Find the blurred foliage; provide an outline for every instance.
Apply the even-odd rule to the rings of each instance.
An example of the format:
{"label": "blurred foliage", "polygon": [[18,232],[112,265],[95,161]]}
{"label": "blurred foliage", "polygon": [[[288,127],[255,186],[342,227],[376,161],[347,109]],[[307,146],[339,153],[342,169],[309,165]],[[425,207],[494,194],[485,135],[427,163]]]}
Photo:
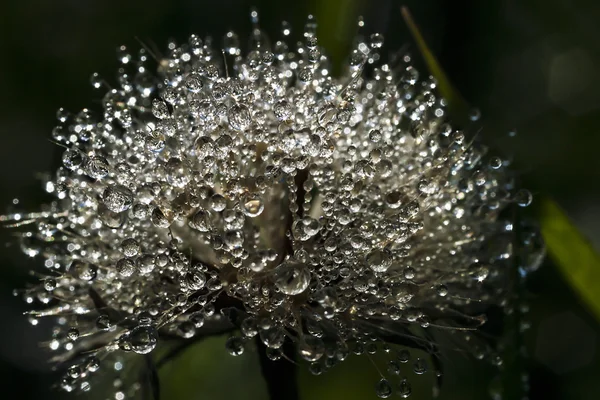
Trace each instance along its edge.
{"label": "blurred foliage", "polygon": [[549,199],[541,199],[540,218],[541,229],[549,254],[566,279],[573,287],[581,298],[600,320],[600,256],[589,242],[572,223],[557,204]]}

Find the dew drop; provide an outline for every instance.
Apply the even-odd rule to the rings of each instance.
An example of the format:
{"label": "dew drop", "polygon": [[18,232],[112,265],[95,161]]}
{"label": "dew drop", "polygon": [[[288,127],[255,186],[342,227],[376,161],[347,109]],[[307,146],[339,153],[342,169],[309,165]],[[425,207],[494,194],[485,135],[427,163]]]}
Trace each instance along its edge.
{"label": "dew drop", "polygon": [[402,363],[407,363],[410,359],[410,354],[409,350],[405,349],[403,349],[399,351],[397,356],[398,360]]}
{"label": "dew drop", "polygon": [[248,107],[242,104],[235,104],[229,109],[228,116],[229,125],[234,129],[238,131],[242,131],[246,130],[249,126],[251,122],[251,118],[250,113]]}
{"label": "dew drop", "polygon": [[69,269],[72,271],[73,275],[82,280],[88,282],[94,280],[97,276],[98,267],[92,264],[77,260],[74,260]]}
{"label": "dew drop", "polygon": [[131,206],[133,202],[133,193],[129,189],[124,186],[120,185],[114,186],[108,186],[104,191],[102,197],[104,203],[108,209],[114,212],[119,213],[128,210]]}
{"label": "dew drop", "polygon": [[190,182],[191,178],[190,174],[189,169],[185,163],[179,158],[174,157],[169,159],[165,165],[165,170],[167,182],[173,186],[179,188],[183,188]]}
{"label": "dew drop", "polygon": [[151,352],[156,347],[158,339],[158,333],[154,327],[146,325],[141,325],[132,329],[127,338],[132,351],[138,354],[147,354]]}
{"label": "dew drop", "polygon": [[392,388],[388,380],[386,379],[380,379],[382,380],[378,381],[375,388],[376,394],[379,398],[387,398],[391,396],[392,392]]}
{"label": "dew drop", "polygon": [[372,142],[376,143],[380,141],[382,139],[382,135],[380,130],[374,129],[375,130],[371,130],[369,134],[369,138]]}
{"label": "dew drop", "polygon": [[289,120],[292,114],[292,107],[287,101],[283,100],[275,104],[273,111],[277,119],[281,121],[284,121]]}
{"label": "dew drop", "polygon": [[425,360],[420,358],[417,358],[414,363],[413,368],[414,373],[418,375],[421,375],[427,372],[427,364]]}
{"label": "dew drop", "polygon": [[90,158],[87,163],[86,167],[86,171],[88,175],[92,178],[97,179],[101,179],[107,176],[109,172],[109,165],[107,160],[104,157],[96,156]]}
{"label": "dew drop", "polygon": [[493,169],[499,169],[502,165],[502,159],[499,157],[492,157],[489,161],[489,166]]}
{"label": "dew drop", "polygon": [[241,338],[237,336],[233,336],[229,338],[228,338],[225,345],[227,350],[231,356],[239,356],[243,354],[244,350],[244,340]]}
{"label": "dew drop", "polygon": [[78,339],[80,334],[79,330],[77,328],[73,327],[69,329],[67,333],[67,338],[72,341],[74,341]]}
{"label": "dew drop", "polygon": [[258,331],[256,321],[253,317],[249,317],[245,319],[244,319],[241,325],[241,330],[244,336],[248,338],[251,338],[257,335]]}
{"label": "dew drop", "polygon": [[407,398],[411,395],[412,391],[411,385],[406,378],[403,378],[399,383],[397,387],[398,391],[398,395],[403,398]]}
{"label": "dew drop", "polygon": [[264,204],[261,198],[256,194],[251,194],[249,193],[244,196],[243,201],[243,210],[244,214],[252,218],[258,216],[263,212],[264,208]]}
{"label": "dew drop", "polygon": [[123,254],[127,257],[133,257],[137,256],[141,249],[140,245],[137,240],[131,238],[127,238],[121,242],[121,250]]}
{"label": "dew drop", "polygon": [[314,362],[320,359],[323,355],[325,351],[325,345],[321,339],[313,336],[307,336],[299,342],[298,347],[298,352],[303,359],[310,362]]}
{"label": "dew drop", "polygon": [[279,349],[283,345],[285,338],[283,331],[276,327],[265,329],[260,330],[260,337],[264,345],[272,349]]}
{"label": "dew drop", "polygon": [[84,158],[82,154],[78,150],[72,149],[68,149],[63,153],[62,160],[64,166],[70,170],[74,170],[80,167],[83,163]]}
{"label": "dew drop", "polygon": [[151,222],[152,222],[154,226],[161,228],[167,228],[170,226],[171,222],[170,220],[167,216],[160,208],[156,207],[152,212],[151,217]]}
{"label": "dew drop", "polygon": [[220,194],[216,193],[218,194],[213,194],[210,199],[210,206],[214,211],[219,212],[223,211],[225,209],[226,205],[226,200],[224,196]]}
{"label": "dew drop", "polygon": [[391,265],[392,261],[391,256],[387,250],[375,249],[367,254],[366,258],[366,262],[369,267],[375,272],[380,273],[386,272]]}
{"label": "dew drop", "polygon": [[152,102],[152,113],[156,118],[160,119],[164,119],[169,117],[169,112],[167,104],[162,100],[161,99],[155,98]]}
{"label": "dew drop", "polygon": [[128,258],[123,258],[118,261],[117,260],[116,269],[117,273],[122,277],[129,277],[133,275],[136,269],[135,264],[133,260]]}
{"label": "dew drop", "polygon": [[515,194],[514,199],[519,206],[522,207],[526,207],[530,205],[532,203],[533,199],[531,192],[525,189],[521,189]]}
{"label": "dew drop", "polygon": [[307,265],[293,261],[286,261],[278,266],[274,271],[274,282],[277,288],[283,293],[287,295],[297,295],[304,292],[309,286],[311,275]]}

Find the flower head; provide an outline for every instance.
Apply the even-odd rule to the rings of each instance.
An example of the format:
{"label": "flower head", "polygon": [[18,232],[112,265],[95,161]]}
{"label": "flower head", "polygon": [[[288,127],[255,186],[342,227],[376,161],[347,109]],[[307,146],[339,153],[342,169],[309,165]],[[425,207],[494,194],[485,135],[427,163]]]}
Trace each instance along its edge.
{"label": "flower head", "polygon": [[[25,253],[43,256],[47,273],[39,285],[25,291],[26,298],[41,305],[32,315],[53,317],[56,321],[49,347],[57,352],[56,360],[73,363],[61,384],[65,390],[88,389],[104,360],[125,352],[150,354],[163,337],[194,338],[212,330],[240,329],[226,344],[231,355],[242,354],[245,342],[256,336],[275,360],[286,341],[294,344],[295,351],[316,373],[377,342],[394,342],[410,333],[410,326],[470,331],[483,324],[485,306],[503,301],[507,267],[511,262],[511,220],[500,216],[509,203],[529,204],[530,194],[515,190],[505,160],[488,155],[488,150],[448,123],[444,101],[436,92],[436,81],[430,77],[421,78],[406,54],[387,64],[379,62],[383,38],[379,33],[358,41],[340,77],[330,76],[330,62],[320,49],[312,21],[295,51],[288,46],[289,26],[272,46],[259,28],[254,29],[249,51],[243,56],[235,33],[227,33],[220,51],[194,34],[183,46],[171,43],[155,69],[148,51],[141,50],[136,58],[124,46],[119,49],[118,85],[105,91],[99,116],[86,109],[72,116],[60,109],[54,139],[65,148],[61,166],[46,187],[58,197],[45,211],[21,218]],[[378,395],[386,397],[391,389],[386,379],[377,384]],[[95,74],[91,81],[96,88],[109,87]],[[399,390],[411,393],[408,381],[402,381]]]}

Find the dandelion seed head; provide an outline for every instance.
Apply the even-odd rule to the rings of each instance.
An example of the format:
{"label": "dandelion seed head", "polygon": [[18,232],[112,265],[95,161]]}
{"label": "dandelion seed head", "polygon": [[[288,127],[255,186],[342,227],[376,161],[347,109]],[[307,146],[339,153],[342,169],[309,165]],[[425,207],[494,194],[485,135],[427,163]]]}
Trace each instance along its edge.
{"label": "dandelion seed head", "polygon": [[[281,357],[284,341],[293,341],[299,357],[310,363],[310,370],[318,375],[353,353],[373,352],[398,330],[415,325],[423,328],[474,329],[480,325],[483,306],[503,301],[506,267],[512,260],[511,221],[501,213],[509,204],[530,205],[531,193],[516,189],[506,163],[450,124],[433,78],[420,75],[407,54],[388,64],[379,61],[384,39],[380,33],[358,41],[341,76],[331,77],[329,60],[317,41],[314,18],[308,21],[303,40],[294,51],[288,42],[291,28],[285,23],[281,37],[271,47],[255,21],[249,50],[243,54],[237,34],[226,33],[221,50],[194,34],[185,45],[169,44],[156,69],[147,50],[134,53],[124,46],[118,48],[118,84],[111,88],[95,73],[91,85],[106,90],[99,115],[87,109],[73,115],[60,108],[52,138],[65,147],[61,166],[45,188],[58,198],[42,213],[13,217],[23,231],[22,246],[25,254],[44,257],[48,276],[24,294],[27,302],[44,306],[33,314],[57,319],[49,346],[58,361],[76,360],[60,384],[67,391],[86,391],[94,386],[93,375],[112,364],[115,370],[123,369],[122,353],[150,354],[165,335],[190,339],[203,334],[205,327],[222,324],[229,308],[235,308],[242,317],[228,325],[241,331],[226,342],[227,352],[238,357],[248,341],[260,338],[272,360]],[[389,397],[393,385],[385,378],[375,385],[379,397]],[[404,377],[394,387],[403,398],[411,394],[411,385]],[[410,358],[403,351],[387,370],[395,371]],[[413,367],[416,375],[427,372],[426,362],[418,358]],[[539,254],[541,245],[531,231],[531,255]],[[130,396],[117,386],[116,399]],[[479,119],[478,110],[470,118]]]}

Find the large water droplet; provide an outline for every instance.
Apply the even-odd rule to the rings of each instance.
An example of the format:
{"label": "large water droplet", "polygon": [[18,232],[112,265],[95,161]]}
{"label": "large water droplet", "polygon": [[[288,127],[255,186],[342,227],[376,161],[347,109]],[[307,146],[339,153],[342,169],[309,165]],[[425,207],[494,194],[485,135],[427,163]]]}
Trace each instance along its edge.
{"label": "large water droplet", "polygon": [[98,267],[94,265],[83,261],[75,260],[68,269],[72,272],[75,277],[84,281],[93,281],[97,276]]}
{"label": "large water droplet", "polygon": [[386,272],[391,265],[392,261],[391,256],[387,250],[375,249],[367,254],[366,258],[366,262],[369,267],[375,272],[381,273]]}
{"label": "large water droplet", "polygon": [[244,196],[243,201],[243,210],[244,214],[250,217],[255,217],[259,215],[263,212],[264,208],[264,204],[262,200],[259,195],[249,193]]}
{"label": "large water droplet", "polygon": [[412,391],[411,385],[408,381],[407,379],[402,379],[399,383],[397,387],[398,395],[403,398],[407,398],[411,395]]}
{"label": "large water droplet", "polygon": [[304,292],[309,286],[311,274],[309,269],[305,264],[294,261],[286,261],[277,267],[274,272],[274,282],[277,288],[287,295],[297,295]]}
{"label": "large water droplet", "polygon": [[228,113],[228,117],[229,125],[234,129],[239,131],[243,131],[247,129],[251,122],[251,118],[250,113],[248,107],[242,104],[236,104],[231,107]]}
{"label": "large water droplet", "polygon": [[108,186],[104,191],[102,197],[104,203],[108,209],[114,212],[119,213],[128,210],[131,206],[133,202],[133,194],[131,190],[124,186],[120,185],[114,186]]}
{"label": "large water droplet", "polygon": [[82,165],[84,158],[81,152],[77,150],[73,149],[67,149],[63,154],[62,161],[64,166],[72,170],[79,168]]}
{"label": "large water droplet", "polygon": [[159,119],[169,118],[169,112],[167,104],[162,100],[157,98],[155,98],[152,102],[152,112],[155,117]]}
{"label": "large water droplet", "polygon": [[392,392],[392,388],[388,380],[386,379],[381,379],[381,380],[377,382],[376,387],[375,385],[376,395],[380,398],[387,398],[391,396]]}
{"label": "large water droplet", "polygon": [[131,350],[138,354],[147,354],[154,350],[157,344],[158,338],[158,334],[157,330],[153,327],[148,325],[142,325],[136,327],[132,329],[128,336],[128,342],[131,348]]}
{"label": "large water droplet", "polygon": [[186,186],[190,181],[191,177],[189,169],[185,163],[179,158],[174,157],[169,159],[165,165],[165,169],[167,181],[172,185],[178,188],[182,188]]}
{"label": "large water droplet", "polygon": [[312,336],[306,336],[299,342],[298,347],[298,351],[301,357],[307,361],[312,362],[319,360],[323,355],[325,351],[325,346],[322,340],[316,337]]}
{"label": "large water droplet", "polygon": [[242,338],[235,336],[228,338],[225,345],[228,352],[233,356],[239,356],[243,354],[244,350],[244,341]]}
{"label": "large water droplet", "polygon": [[212,226],[211,219],[211,215],[209,211],[205,210],[198,210],[192,217],[190,221],[190,226],[195,229],[201,232],[209,232]]}
{"label": "large water droplet", "polygon": [[122,258],[117,262],[116,267],[117,272],[120,276],[124,277],[128,277],[132,276],[136,269],[135,264],[133,260],[128,258]]}
{"label": "large water droplet", "polygon": [[95,179],[101,179],[108,175],[109,171],[109,165],[107,160],[104,157],[97,156],[89,158],[86,168],[87,174],[91,177]]}

